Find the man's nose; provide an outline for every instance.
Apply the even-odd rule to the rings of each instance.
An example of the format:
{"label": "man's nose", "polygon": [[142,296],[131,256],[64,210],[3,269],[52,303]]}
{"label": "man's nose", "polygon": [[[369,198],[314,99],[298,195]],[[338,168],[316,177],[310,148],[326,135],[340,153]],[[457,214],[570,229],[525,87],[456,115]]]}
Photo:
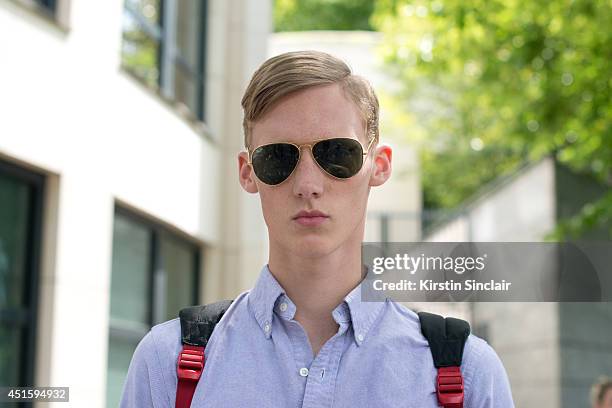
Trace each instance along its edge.
{"label": "man's nose", "polygon": [[325,180],[325,176],[323,172],[315,161],[309,148],[305,146],[301,148],[301,156],[293,175],[293,190],[295,195],[302,198],[314,198],[319,197],[322,193]]}

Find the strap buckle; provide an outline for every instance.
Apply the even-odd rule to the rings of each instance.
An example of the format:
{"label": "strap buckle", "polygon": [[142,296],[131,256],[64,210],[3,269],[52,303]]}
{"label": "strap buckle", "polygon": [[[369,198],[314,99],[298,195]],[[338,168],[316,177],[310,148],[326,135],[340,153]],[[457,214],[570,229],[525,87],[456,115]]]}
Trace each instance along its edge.
{"label": "strap buckle", "polygon": [[200,378],[204,367],[204,362],[205,358],[204,353],[204,347],[199,346],[183,345],[183,350],[179,353],[177,375],[179,379],[192,380],[197,382]]}
{"label": "strap buckle", "polygon": [[459,366],[453,366],[451,367],[442,367],[438,368],[437,385],[437,395],[439,403],[446,408],[463,408],[464,396],[464,387],[463,378]]}

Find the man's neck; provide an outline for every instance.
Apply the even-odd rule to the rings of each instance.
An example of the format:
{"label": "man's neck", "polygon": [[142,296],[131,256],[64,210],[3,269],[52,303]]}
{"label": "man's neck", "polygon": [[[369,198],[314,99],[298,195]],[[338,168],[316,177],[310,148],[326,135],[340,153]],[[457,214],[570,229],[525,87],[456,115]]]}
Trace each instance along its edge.
{"label": "man's neck", "polygon": [[324,257],[303,259],[271,249],[268,266],[271,272],[297,307],[294,319],[300,323],[306,331],[315,355],[323,344],[337,332],[338,326],[332,316],[332,311],[341,303],[348,293],[358,285],[362,278],[362,272],[360,248],[360,244],[343,247]]}

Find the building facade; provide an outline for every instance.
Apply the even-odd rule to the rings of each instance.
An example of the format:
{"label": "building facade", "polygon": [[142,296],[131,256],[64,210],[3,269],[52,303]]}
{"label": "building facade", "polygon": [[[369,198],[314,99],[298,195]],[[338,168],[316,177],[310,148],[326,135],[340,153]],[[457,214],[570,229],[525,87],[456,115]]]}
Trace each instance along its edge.
{"label": "building facade", "polygon": [[[528,408],[548,407],[553,408],[589,408],[589,389],[599,376],[612,373],[612,305],[608,302],[579,303],[559,302],[521,303],[488,303],[469,303],[464,315],[471,320],[473,330],[488,341],[498,353],[508,372],[516,406]],[[539,161],[526,165],[508,177],[495,181],[446,220],[440,222],[426,233],[426,241],[438,242],[542,242],[546,234],[552,230],[559,219],[575,214],[584,204],[602,196],[606,189],[588,176],[576,174],[549,156]],[[596,230],[582,239],[606,241],[607,237],[605,230]]]}
{"label": "building facade", "polygon": [[258,196],[243,193],[237,180],[237,155],[243,145],[240,99],[252,72],[266,58],[266,40],[271,26],[270,0],[217,0],[184,2],[176,0],[115,0],[93,3],[82,0],[0,0],[0,109],[2,116],[0,123],[0,385],[69,386],[71,406],[116,406],[133,348],[152,325],[173,318],[181,306],[233,297],[253,284],[268,254]]}

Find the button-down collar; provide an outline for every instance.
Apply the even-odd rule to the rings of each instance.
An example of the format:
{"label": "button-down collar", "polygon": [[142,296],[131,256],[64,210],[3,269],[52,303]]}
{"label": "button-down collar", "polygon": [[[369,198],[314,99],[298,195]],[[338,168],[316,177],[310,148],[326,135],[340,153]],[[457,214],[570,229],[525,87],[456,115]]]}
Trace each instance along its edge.
{"label": "button-down collar", "polygon": [[270,339],[273,313],[273,309],[279,297],[285,294],[284,290],[269,270],[268,265],[265,265],[262,269],[259,277],[254,287],[249,294],[249,306],[253,313],[259,325],[264,332],[266,338]]}
{"label": "button-down collar", "polygon": [[[272,333],[272,319],[275,311],[282,318],[289,320],[293,319],[296,309],[295,305],[287,295],[266,264],[262,269],[259,277],[249,296],[249,305],[255,317],[265,336],[269,339]],[[355,287],[333,311],[332,315],[337,324],[351,323],[354,334],[354,339],[357,345],[361,345],[366,340],[368,333],[382,310],[385,302],[366,302],[361,300],[361,283]]]}

